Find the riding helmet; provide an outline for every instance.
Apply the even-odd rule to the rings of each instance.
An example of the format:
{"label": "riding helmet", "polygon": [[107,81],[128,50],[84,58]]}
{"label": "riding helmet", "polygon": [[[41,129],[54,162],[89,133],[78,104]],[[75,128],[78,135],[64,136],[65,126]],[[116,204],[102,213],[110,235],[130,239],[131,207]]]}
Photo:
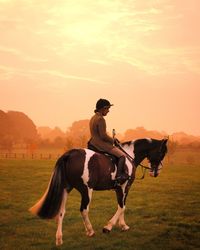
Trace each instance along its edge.
{"label": "riding helmet", "polygon": [[109,100],[103,99],[99,99],[96,104],[96,108],[95,112],[96,112],[101,109],[106,107],[110,107],[114,105],[109,103],[111,102],[107,101]]}

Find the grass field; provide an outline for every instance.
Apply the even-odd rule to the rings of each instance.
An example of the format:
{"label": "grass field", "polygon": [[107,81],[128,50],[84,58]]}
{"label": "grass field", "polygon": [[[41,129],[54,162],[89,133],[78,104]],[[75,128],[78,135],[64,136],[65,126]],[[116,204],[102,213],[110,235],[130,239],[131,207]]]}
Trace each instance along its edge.
{"label": "grass field", "polygon": [[[158,178],[152,178],[147,175],[144,180],[136,180],[131,189],[127,200],[126,211],[126,222],[132,228],[127,232],[121,232],[116,226],[110,234],[106,235],[102,233],[102,228],[113,214],[117,206],[114,191],[94,192],[92,202],[90,208],[90,218],[96,233],[95,237],[91,238],[86,238],[81,216],[79,212],[80,200],[80,196],[75,190],[71,192],[67,204],[67,210],[63,226],[63,238],[64,242],[62,246],[58,248],[55,245],[55,239],[56,225],[54,220],[44,221],[33,216],[28,212],[28,208],[34,204],[40,197],[46,189],[50,176],[53,167],[55,162],[46,160],[41,161],[31,160],[0,160],[0,169],[0,249],[4,250],[11,249],[85,249],[89,250],[114,249],[134,250],[135,249],[147,250],[156,249],[200,249],[200,165],[199,161],[192,165],[176,163],[165,165],[161,174]],[[140,175],[140,168],[137,174]]]}

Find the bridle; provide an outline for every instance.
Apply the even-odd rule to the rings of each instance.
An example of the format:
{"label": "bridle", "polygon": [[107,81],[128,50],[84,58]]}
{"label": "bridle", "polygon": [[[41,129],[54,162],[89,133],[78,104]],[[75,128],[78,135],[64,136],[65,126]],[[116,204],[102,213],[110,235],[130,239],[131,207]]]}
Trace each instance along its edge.
{"label": "bridle", "polygon": [[[127,158],[131,163],[133,166],[134,164],[134,159],[127,151],[123,149],[122,145],[119,143],[117,143],[117,145],[120,149],[122,151],[126,154]],[[142,177],[138,178],[135,178],[140,180],[143,179],[144,179],[146,172],[147,168],[149,170],[151,170],[151,167],[143,165],[144,164],[139,163],[138,165],[141,167],[142,171]],[[159,151],[161,154],[162,145],[164,144],[161,144]],[[160,165],[163,167],[163,164],[161,160],[159,164]]]}
{"label": "bridle", "polygon": [[[150,167],[145,166],[141,164],[139,164],[142,168],[142,174],[143,174],[141,178],[138,179],[144,179],[145,175],[147,169],[152,170],[152,168]],[[162,160],[161,159],[158,163],[157,171],[160,170],[163,166]],[[158,152],[159,152],[160,155],[162,153],[163,141],[162,144],[161,144]],[[146,156],[149,162],[151,162],[148,155]],[[160,164],[162,167],[160,168],[159,169]]]}

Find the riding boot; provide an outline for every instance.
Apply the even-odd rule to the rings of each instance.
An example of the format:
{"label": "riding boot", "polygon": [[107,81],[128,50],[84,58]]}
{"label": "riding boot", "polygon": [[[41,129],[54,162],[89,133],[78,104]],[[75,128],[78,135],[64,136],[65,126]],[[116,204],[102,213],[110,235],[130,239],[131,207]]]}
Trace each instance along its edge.
{"label": "riding boot", "polygon": [[129,175],[126,173],[125,168],[125,163],[126,159],[125,156],[121,156],[118,160],[117,168],[116,179],[116,185],[121,185],[126,181],[129,179]]}

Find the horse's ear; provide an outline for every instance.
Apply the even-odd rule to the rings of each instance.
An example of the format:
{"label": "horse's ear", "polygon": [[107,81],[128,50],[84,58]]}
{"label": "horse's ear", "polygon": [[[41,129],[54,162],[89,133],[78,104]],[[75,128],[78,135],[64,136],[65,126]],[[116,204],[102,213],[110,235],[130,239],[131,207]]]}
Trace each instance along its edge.
{"label": "horse's ear", "polygon": [[169,137],[165,137],[167,138],[163,139],[163,144],[165,144],[165,146],[168,141]]}

